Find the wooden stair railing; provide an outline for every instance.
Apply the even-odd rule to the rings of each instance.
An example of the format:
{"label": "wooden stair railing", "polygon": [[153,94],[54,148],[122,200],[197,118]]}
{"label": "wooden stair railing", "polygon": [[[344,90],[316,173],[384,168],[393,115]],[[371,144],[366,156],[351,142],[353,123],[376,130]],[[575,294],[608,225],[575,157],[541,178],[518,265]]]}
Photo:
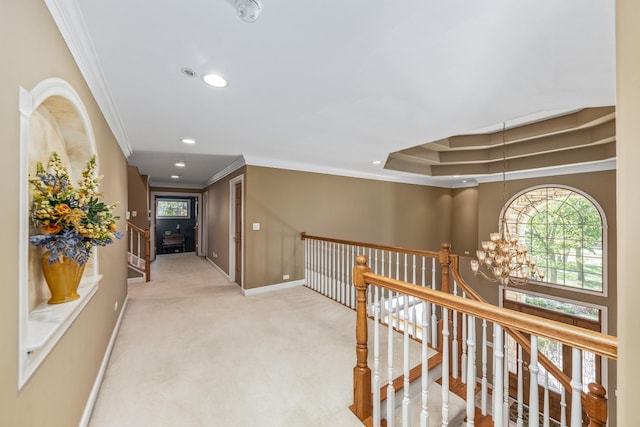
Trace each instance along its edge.
{"label": "wooden stair railing", "polygon": [[127,221],[127,228],[126,228],[129,247],[128,248],[128,263],[130,267],[139,272],[144,273],[146,282],[151,281],[150,268],[150,227],[143,229]]}
{"label": "wooden stair railing", "polygon": [[[371,371],[367,364],[367,294],[368,285],[376,286],[429,302],[445,308],[499,324],[506,330],[526,333],[555,340],[565,345],[585,350],[610,359],[617,360],[617,338],[612,336],[557,322],[499,307],[487,303],[453,295],[444,292],[417,286],[371,273],[366,264],[368,259],[364,256],[358,256],[353,271],[353,279],[357,292],[356,350],[357,362],[354,368],[354,393],[352,410],[361,421],[368,420],[371,416],[372,407],[371,394]],[[583,399],[585,412],[589,418],[589,427],[600,427],[606,425],[607,413],[606,391],[600,384],[592,383]],[[451,263],[456,280],[460,279],[456,274],[458,265],[456,257],[442,252],[440,259]],[[447,252],[451,247],[443,245],[443,252]]]}
{"label": "wooden stair railing", "polygon": [[[470,285],[465,282],[460,273],[459,268],[459,255],[450,254],[450,245],[443,244],[442,252],[448,253],[448,258],[451,266],[452,274],[458,286],[462,288],[468,297],[476,301],[487,303],[487,301],[473,289]],[[569,391],[571,388],[571,378],[559,368],[541,352],[538,352],[538,362]],[[523,351],[529,354],[531,353],[531,341],[518,331],[505,325],[504,330],[522,347]],[[592,414],[586,413],[591,418],[595,417],[603,423],[594,425],[606,425],[606,397],[605,399],[606,392],[600,384],[591,383],[598,386],[594,389],[599,393],[597,401],[604,399],[604,415],[599,415],[603,410],[599,410]],[[582,391],[581,396],[582,405],[585,409],[589,407],[586,400],[588,395]],[[595,397],[592,395],[590,398],[593,403]],[[442,256],[446,258],[447,254]]]}

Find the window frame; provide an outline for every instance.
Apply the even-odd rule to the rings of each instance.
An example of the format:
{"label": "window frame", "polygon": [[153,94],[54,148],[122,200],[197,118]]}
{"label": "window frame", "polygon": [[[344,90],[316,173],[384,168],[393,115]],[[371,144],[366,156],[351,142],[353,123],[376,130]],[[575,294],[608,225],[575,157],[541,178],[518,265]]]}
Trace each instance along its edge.
{"label": "window frame", "polygon": [[549,287],[574,292],[607,297],[608,291],[608,224],[606,215],[601,205],[589,194],[581,190],[571,186],[560,184],[543,184],[529,187],[528,187],[516,193],[505,202],[501,209],[498,222],[500,230],[502,226],[502,220],[505,216],[508,209],[515,200],[524,194],[529,192],[546,188],[559,188],[575,192],[591,202],[593,206],[597,209],[600,215],[602,228],[602,290],[598,291],[541,281],[530,279],[528,282],[534,285]]}
{"label": "window frame", "polygon": [[[191,219],[192,215],[191,214],[191,200],[187,198],[168,198],[156,198],[156,202],[155,211],[156,219],[162,220],[169,219]],[[159,206],[161,202],[181,202],[186,203],[187,211],[187,216],[168,216],[160,215],[160,211]]]}

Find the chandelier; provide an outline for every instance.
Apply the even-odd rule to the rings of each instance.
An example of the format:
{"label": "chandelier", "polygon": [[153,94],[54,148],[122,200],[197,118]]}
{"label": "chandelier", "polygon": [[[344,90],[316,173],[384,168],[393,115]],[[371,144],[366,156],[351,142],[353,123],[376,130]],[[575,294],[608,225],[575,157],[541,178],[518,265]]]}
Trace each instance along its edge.
{"label": "chandelier", "polygon": [[[537,262],[536,257],[529,255],[527,246],[519,243],[519,234],[511,233],[508,226],[506,213],[504,209],[498,232],[490,233],[490,240],[481,242],[482,249],[476,251],[477,258],[469,261],[474,275],[480,274],[489,281],[498,282],[504,286],[513,285],[522,285],[533,279],[544,280],[544,272],[536,267]],[[502,141],[503,149],[503,207],[506,201],[506,142],[505,137],[506,123],[503,123]]]}

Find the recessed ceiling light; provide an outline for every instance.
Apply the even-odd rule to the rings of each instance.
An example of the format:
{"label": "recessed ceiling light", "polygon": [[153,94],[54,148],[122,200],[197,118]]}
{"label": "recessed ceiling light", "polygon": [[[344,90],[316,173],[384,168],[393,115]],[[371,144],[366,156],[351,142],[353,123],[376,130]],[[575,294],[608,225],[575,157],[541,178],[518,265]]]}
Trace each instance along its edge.
{"label": "recessed ceiling light", "polygon": [[458,178],[461,176],[459,175],[453,175],[453,178]]}
{"label": "recessed ceiling light", "polygon": [[175,166],[180,167],[184,167],[186,166],[185,162],[181,161],[178,162],[177,163],[176,161]]}
{"label": "recessed ceiling light", "polygon": [[467,180],[464,180],[461,182],[466,183],[467,183]]}
{"label": "recessed ceiling light", "polygon": [[194,144],[197,142],[193,139],[189,138],[182,138],[181,141],[182,142],[186,144]]}
{"label": "recessed ceiling light", "polygon": [[171,178],[174,179],[178,179],[181,177],[178,175],[171,175]]}
{"label": "recessed ceiling light", "polygon": [[372,162],[372,164],[377,165],[381,164],[383,162],[379,160],[376,160]]}
{"label": "recessed ceiling light", "polygon": [[221,76],[217,74],[207,74],[202,76],[202,78],[205,83],[213,87],[218,88],[223,88],[227,86],[227,81]]}

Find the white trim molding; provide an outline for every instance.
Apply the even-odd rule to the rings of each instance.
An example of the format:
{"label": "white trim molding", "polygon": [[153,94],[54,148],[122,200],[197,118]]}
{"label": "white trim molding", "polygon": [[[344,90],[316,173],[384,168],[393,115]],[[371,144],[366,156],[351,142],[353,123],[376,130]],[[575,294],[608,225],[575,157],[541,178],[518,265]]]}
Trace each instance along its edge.
{"label": "white trim molding", "polygon": [[299,280],[291,281],[249,289],[242,289],[242,294],[245,296],[250,296],[260,294],[267,293],[284,289],[291,288],[304,285],[306,280],[301,279]]}
{"label": "white trim molding", "polygon": [[125,128],[106,80],[83,16],[77,0],[44,0],[75,61],[101,110],[123,153],[127,158],[131,155],[132,149]]}
{"label": "white trim molding", "polygon": [[78,427],[84,427],[88,426],[97,398],[113,349],[128,303],[128,294],[123,303],[115,326],[112,332],[110,340],[104,354],[102,362],[95,381],[88,399],[80,422]]}

